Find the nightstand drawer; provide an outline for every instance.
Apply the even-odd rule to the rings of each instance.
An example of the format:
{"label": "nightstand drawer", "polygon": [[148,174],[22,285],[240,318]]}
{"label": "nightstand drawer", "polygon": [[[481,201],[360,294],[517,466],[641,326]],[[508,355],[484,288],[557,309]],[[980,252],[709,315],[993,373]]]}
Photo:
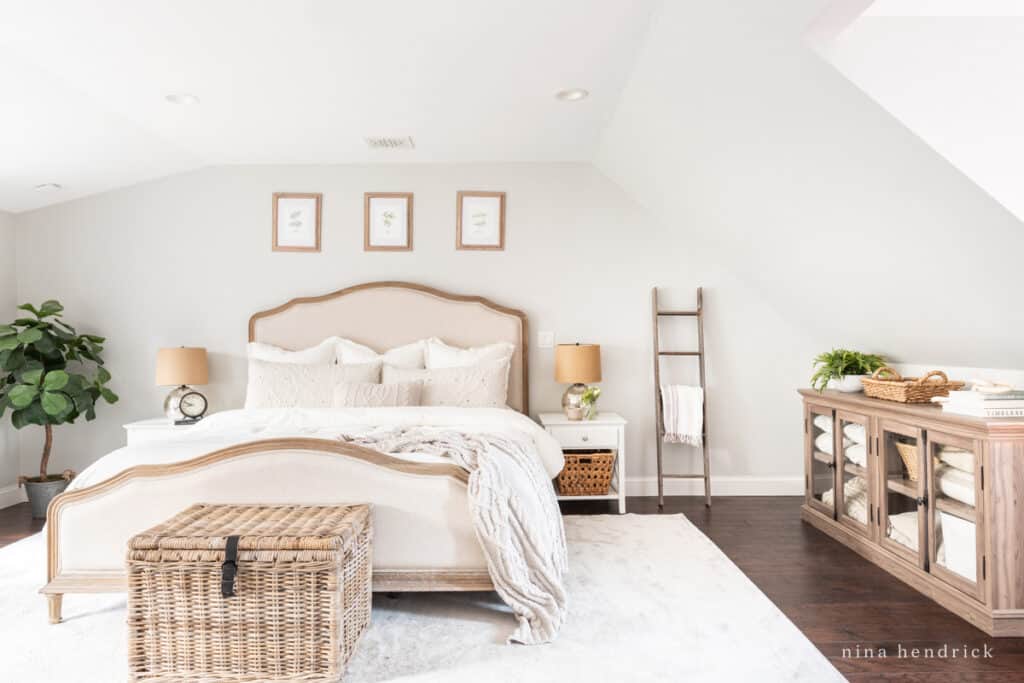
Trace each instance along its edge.
{"label": "nightstand drawer", "polygon": [[563,448],[618,448],[619,429],[615,427],[581,424],[569,426],[553,426],[549,428],[550,433]]}

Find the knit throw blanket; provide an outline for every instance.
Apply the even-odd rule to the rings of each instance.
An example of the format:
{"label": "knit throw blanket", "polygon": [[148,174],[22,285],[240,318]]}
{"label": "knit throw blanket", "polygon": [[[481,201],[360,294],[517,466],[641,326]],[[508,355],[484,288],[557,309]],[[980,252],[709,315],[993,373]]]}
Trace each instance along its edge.
{"label": "knit throw blanket", "polygon": [[428,427],[413,427],[382,430],[358,435],[341,435],[341,440],[385,453],[414,453],[447,456],[469,473],[468,494],[473,524],[488,564],[489,573],[497,593],[512,609],[519,623],[507,641],[525,644],[540,644],[554,641],[568,613],[564,577],[568,570],[566,545],[561,515],[550,480],[528,444],[502,436],[483,434],[470,434]]}

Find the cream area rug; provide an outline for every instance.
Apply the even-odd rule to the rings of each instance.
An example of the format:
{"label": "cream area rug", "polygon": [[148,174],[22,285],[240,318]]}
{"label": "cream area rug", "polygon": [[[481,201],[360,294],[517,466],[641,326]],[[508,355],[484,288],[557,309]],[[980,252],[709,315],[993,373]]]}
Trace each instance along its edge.
{"label": "cream area rug", "polygon": [[[826,659],[738,568],[683,516],[568,516],[565,520],[570,556],[569,617],[557,642],[540,646],[505,645],[504,639],[515,624],[509,611],[493,593],[402,594],[396,598],[375,595],[371,627],[362,639],[344,680],[355,682],[384,681],[516,681],[808,681],[816,683],[844,680]],[[48,625],[45,600],[37,591],[45,579],[45,544],[41,533],[0,550],[0,650],[4,651],[1,679],[14,682],[110,682],[127,680],[124,595],[69,595],[64,598],[64,624]]]}

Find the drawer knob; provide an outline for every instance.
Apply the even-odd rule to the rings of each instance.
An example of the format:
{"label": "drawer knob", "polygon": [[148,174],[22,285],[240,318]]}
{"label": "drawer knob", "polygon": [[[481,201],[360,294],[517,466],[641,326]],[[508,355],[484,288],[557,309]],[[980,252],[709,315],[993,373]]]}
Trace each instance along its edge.
{"label": "drawer knob", "polygon": [[581,440],[584,442],[590,441],[589,440],[589,436],[587,435],[583,435]]}

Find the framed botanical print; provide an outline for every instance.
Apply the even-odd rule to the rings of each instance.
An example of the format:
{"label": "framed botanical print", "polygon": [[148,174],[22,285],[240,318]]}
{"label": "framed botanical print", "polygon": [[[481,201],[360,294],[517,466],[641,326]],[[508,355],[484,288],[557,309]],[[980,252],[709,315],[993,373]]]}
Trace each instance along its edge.
{"label": "framed botanical print", "polygon": [[378,193],[366,192],[364,196],[364,251],[404,251],[413,249],[413,193]]}
{"label": "framed botanical print", "polygon": [[321,248],[321,225],[322,195],[318,193],[273,193],[273,251],[319,252]]}
{"label": "framed botanical print", "polygon": [[457,236],[456,245],[458,250],[503,250],[505,243],[505,192],[459,191],[457,195]]}

